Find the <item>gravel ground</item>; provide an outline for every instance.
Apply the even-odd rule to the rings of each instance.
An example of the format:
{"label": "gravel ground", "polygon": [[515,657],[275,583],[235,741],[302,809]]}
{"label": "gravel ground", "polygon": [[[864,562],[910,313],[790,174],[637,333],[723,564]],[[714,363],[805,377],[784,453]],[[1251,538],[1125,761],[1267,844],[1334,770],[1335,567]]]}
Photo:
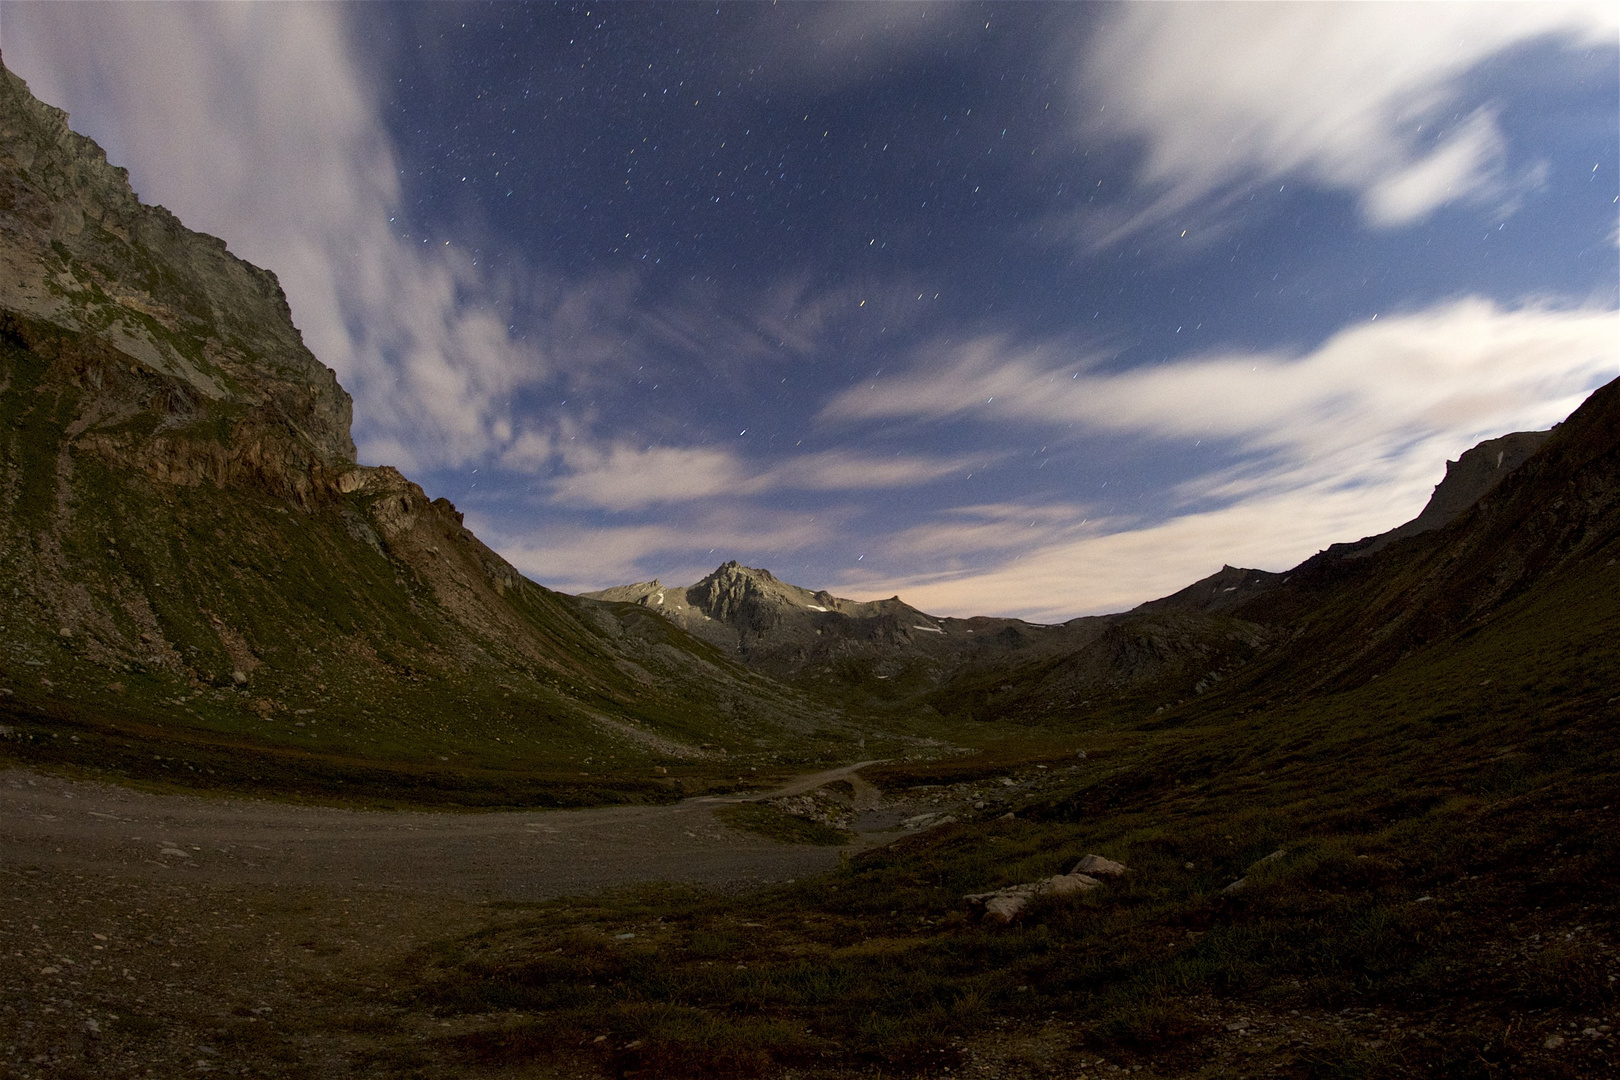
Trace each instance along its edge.
{"label": "gravel ground", "polygon": [[[725,828],[712,815],[728,799],[709,797],[663,806],[626,806],[578,810],[475,813],[411,813],[306,807],[247,799],[151,794],[13,769],[0,772],[0,865],[11,868],[30,866],[52,875],[113,872],[133,881],[178,884],[303,886],[322,889],[379,888],[470,900],[529,901],[646,881],[675,881],[723,887],[809,875],[838,865],[838,849],[795,846]],[[804,791],[848,774],[855,766],[801,779],[782,791]]]}
{"label": "gravel ground", "polygon": [[[731,889],[817,873],[838,865],[839,849],[786,844],[722,827],[712,812],[729,800],[711,797],[670,805],[559,811],[450,814],[356,811],[243,799],[151,794],[11,768],[0,772],[0,1077],[166,1077],[205,1074],[305,1077],[395,1075],[414,1071],[398,1050],[442,1031],[400,1032],[397,1011],[377,1007],[400,960],[421,945],[521,918],[523,902],[643,882],[669,880]],[[845,768],[800,779],[784,790],[805,791],[849,774]]]}

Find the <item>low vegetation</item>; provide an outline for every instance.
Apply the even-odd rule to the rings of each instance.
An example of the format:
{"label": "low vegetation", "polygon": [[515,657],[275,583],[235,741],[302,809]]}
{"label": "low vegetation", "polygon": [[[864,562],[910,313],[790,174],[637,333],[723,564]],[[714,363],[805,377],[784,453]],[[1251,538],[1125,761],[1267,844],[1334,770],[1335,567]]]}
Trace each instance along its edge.
{"label": "low vegetation", "polygon": [[790,843],[838,846],[852,842],[856,837],[850,832],[785,811],[767,802],[744,802],[725,806],[716,812],[716,816],[726,824],[734,828]]}
{"label": "low vegetation", "polygon": [[[1411,658],[1357,689],[1262,706],[1240,697],[1131,725],[1008,734],[977,759],[883,767],[867,772],[892,790],[1002,773],[1039,777],[1010,818],[986,814],[853,859],[837,874],[728,900],[668,888],[542,905],[518,924],[442,945],[417,958],[397,1008],[455,1019],[461,1029],[440,1050],[467,1063],[594,1062],[619,1075],[841,1074],[850,1071],[939,1074],[1023,1033],[1039,1068],[1079,1069],[1098,1058],[1158,1075],[1219,1076],[1265,1067],[1293,1077],[1584,1075],[1607,1065],[1620,965],[1620,708],[1620,604],[1596,608],[1583,598],[1618,591],[1609,566],[1520,604],[1474,636]],[[1128,863],[1125,879],[1083,895],[1038,900],[1009,926],[978,918],[962,894],[1063,872],[1088,851]]]}

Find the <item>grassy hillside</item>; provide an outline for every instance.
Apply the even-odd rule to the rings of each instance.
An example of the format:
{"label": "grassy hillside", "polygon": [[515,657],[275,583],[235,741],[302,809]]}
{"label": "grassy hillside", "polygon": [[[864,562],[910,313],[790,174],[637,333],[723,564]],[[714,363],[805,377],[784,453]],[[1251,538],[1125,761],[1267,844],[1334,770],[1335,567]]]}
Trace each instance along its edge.
{"label": "grassy hillside", "polygon": [[73,331],[12,315],[0,337],[0,610],[0,709],[11,732],[0,751],[31,762],[71,762],[149,780],[409,802],[489,804],[676,797],[684,779],[704,787],[747,767],[785,766],[838,753],[848,742],[840,722],[641,609],[577,600],[528,583],[461,526],[458,513],[387,470],[352,470],[357,480],[300,491],[278,483],[273,441],[286,433],[260,410],[185,396],[183,385]]}

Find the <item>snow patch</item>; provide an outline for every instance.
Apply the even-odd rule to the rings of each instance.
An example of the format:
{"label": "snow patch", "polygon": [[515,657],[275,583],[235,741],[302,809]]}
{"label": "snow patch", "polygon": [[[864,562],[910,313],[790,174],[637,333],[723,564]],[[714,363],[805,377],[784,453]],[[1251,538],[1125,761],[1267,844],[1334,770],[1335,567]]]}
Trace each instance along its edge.
{"label": "snow patch", "polygon": [[917,630],[921,630],[929,632],[944,634],[945,632],[942,628],[920,625],[914,625],[912,629]]}
{"label": "snow patch", "polygon": [[827,612],[828,608],[813,604],[805,604],[806,607],[819,612]]}

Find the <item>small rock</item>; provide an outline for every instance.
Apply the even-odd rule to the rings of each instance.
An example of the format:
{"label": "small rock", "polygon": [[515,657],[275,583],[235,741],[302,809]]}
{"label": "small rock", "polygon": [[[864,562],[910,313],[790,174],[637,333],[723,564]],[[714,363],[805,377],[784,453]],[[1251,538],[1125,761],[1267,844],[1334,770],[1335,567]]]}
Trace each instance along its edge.
{"label": "small rock", "polygon": [[1020,915],[1029,902],[1029,895],[1020,893],[1004,892],[991,897],[985,904],[986,913],[1004,923],[1011,922]]}
{"label": "small rock", "polygon": [[1010,777],[1002,777],[997,780],[1002,786],[1011,787],[1016,785],[1017,781]]}
{"label": "small rock", "polygon": [[997,820],[1011,820],[1017,818],[1014,812],[1009,811],[998,818]]}
{"label": "small rock", "polygon": [[1045,882],[1046,888],[1042,891],[1057,895],[1067,895],[1080,892],[1086,892],[1100,887],[1103,883],[1096,878],[1083,873],[1071,872],[1070,874],[1053,876]]}
{"label": "small rock", "polygon": [[73,629],[67,626],[63,626],[59,628],[59,636],[65,639],[71,639],[73,636]]}
{"label": "small rock", "polygon": [[1544,1048],[1551,1049],[1556,1049],[1563,1046],[1565,1041],[1562,1035],[1554,1034],[1547,1037],[1543,1044]]}
{"label": "small rock", "polygon": [[86,1032],[93,1035],[99,1034],[101,1030],[98,1021],[94,1018],[89,1018],[84,1023],[83,1027]]}
{"label": "small rock", "polygon": [[1224,894],[1229,894],[1239,892],[1246,886],[1247,882],[1246,877],[1242,877],[1233,882],[1220,891]]}
{"label": "small rock", "polygon": [[1194,871],[1196,868],[1196,864],[1192,862],[1188,862],[1184,864],[1184,869],[1188,871]]}
{"label": "small rock", "polygon": [[1081,759],[1085,759],[1087,756],[1086,752],[1082,750],[1078,750],[1076,753],[1077,758]]}
{"label": "small rock", "polygon": [[966,895],[964,899],[984,906],[986,915],[1007,924],[1019,917],[1032,898],[1042,895],[1069,895],[1101,887],[1102,882],[1082,874],[1059,875],[1036,882],[1028,882],[985,893]]}
{"label": "small rock", "polygon": [[1122,877],[1127,873],[1128,869],[1124,864],[1092,854],[1086,854],[1069,873],[1074,874],[1087,874],[1097,877]]}
{"label": "small rock", "polygon": [[246,684],[248,680],[246,673],[239,669],[231,671],[231,678],[233,682],[238,685]]}
{"label": "small rock", "polygon": [[49,975],[58,974],[61,970],[56,966],[46,966],[41,968],[39,973],[42,975]]}
{"label": "small rock", "polygon": [[983,810],[986,804],[983,800],[977,800],[972,804],[974,810]]}

